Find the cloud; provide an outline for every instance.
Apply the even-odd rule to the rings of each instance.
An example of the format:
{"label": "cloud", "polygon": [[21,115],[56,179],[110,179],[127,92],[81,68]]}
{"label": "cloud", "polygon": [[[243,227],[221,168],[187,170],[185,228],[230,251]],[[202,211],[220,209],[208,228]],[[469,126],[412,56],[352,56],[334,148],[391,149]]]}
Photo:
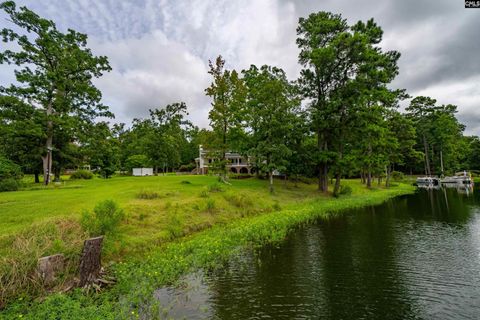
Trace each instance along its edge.
{"label": "cloud", "polygon": [[[472,121],[476,105],[480,103],[480,97],[456,88],[475,88],[475,82],[480,74],[480,61],[476,54],[480,51],[478,10],[466,10],[461,2],[446,0],[388,0],[379,2],[374,0],[324,0],[320,1],[300,0],[254,0],[232,1],[197,0],[185,1],[163,0],[98,1],[90,0],[17,0],[40,14],[56,21],[61,29],[71,28],[89,34],[94,53],[108,56],[114,69],[111,73],[96,82],[104,94],[105,102],[110,105],[120,121],[130,122],[131,118],[145,116],[147,109],[182,99],[190,105],[192,121],[203,127],[208,125],[209,100],[203,91],[210,81],[207,71],[208,60],[222,54],[227,61],[227,67],[242,70],[252,64],[270,64],[282,67],[291,79],[297,78],[300,68],[297,62],[298,52],[295,42],[298,18],[320,10],[341,13],[350,23],[374,17],[384,31],[383,48],[398,51],[402,53],[399,63],[401,73],[393,83],[393,87],[406,88],[412,96],[427,93],[445,103],[454,103],[459,105],[459,118],[466,121],[468,132],[480,134],[480,128]],[[6,79],[2,73],[0,81]]]}
{"label": "cloud", "polygon": [[150,108],[160,108],[172,102],[185,101],[192,112],[197,114],[199,109],[203,109],[209,105],[203,91],[209,83],[206,65],[199,57],[192,55],[186,47],[170,40],[159,29],[139,38],[132,38],[115,41],[104,42],[93,38],[91,44],[94,49],[95,53],[108,56],[113,70],[96,81],[97,86],[102,89],[106,104],[110,105],[117,115],[118,120],[129,123],[132,118],[146,116]]}

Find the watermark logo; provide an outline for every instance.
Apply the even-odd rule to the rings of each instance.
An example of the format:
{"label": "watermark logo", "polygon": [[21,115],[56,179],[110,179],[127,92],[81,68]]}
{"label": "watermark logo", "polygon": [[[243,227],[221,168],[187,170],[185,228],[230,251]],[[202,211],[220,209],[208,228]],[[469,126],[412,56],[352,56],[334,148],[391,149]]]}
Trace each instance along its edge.
{"label": "watermark logo", "polygon": [[480,0],[465,0],[465,8],[480,8]]}

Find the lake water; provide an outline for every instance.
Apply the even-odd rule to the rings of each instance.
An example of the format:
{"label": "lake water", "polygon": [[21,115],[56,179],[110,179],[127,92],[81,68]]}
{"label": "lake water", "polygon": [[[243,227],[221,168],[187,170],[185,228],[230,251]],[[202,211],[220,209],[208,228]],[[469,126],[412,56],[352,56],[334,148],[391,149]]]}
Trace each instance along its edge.
{"label": "lake water", "polygon": [[397,198],[378,206],[351,211],[327,221],[322,221],[297,229],[282,243],[254,251],[248,251],[230,261],[225,267],[208,274],[189,275],[184,281],[182,288],[165,288],[158,291],[157,296],[165,308],[161,314],[165,317],[192,319],[474,319],[480,319],[480,195],[478,190],[458,191],[454,189],[421,190],[414,195]]}

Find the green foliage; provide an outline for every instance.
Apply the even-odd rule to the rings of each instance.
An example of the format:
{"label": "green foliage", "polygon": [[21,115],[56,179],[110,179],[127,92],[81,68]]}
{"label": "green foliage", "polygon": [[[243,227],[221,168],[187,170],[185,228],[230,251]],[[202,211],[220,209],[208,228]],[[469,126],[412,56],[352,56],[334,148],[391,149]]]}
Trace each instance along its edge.
{"label": "green foliage", "polygon": [[393,171],[391,174],[393,180],[396,181],[401,181],[405,179],[405,174],[401,172],[397,171]]}
{"label": "green foliage", "polygon": [[292,153],[289,143],[293,138],[298,118],[300,102],[294,86],[288,82],[285,72],[281,69],[264,65],[260,69],[252,65],[249,70],[243,71],[244,79],[248,89],[245,118],[248,128],[255,128],[249,136],[250,147],[248,153],[255,161],[255,165],[259,171],[268,173],[270,177],[270,191],[273,192],[273,170],[282,171],[286,169],[288,159]]}
{"label": "green foliage", "polygon": [[[29,153],[22,153],[30,166],[33,159],[41,155],[45,165],[54,163],[56,175],[60,173],[62,166],[68,162],[73,142],[86,141],[85,129],[92,125],[96,117],[110,117],[114,116],[101,102],[101,94],[92,81],[111,70],[107,58],[103,56],[95,57],[87,46],[87,35],[69,29],[64,33],[57,29],[56,24],[52,21],[41,17],[26,7],[17,8],[13,1],[5,1],[0,7],[7,14],[9,23],[13,24],[13,28],[4,27],[1,31],[3,41],[14,45],[16,49],[0,51],[0,63],[16,65],[15,75],[16,83],[6,87],[0,85],[0,91],[4,94],[38,107],[29,111],[31,116],[32,132],[28,134],[33,138],[28,146],[35,142],[41,142],[42,148],[34,147]],[[13,125],[17,127],[26,123],[27,117],[13,119]],[[53,156],[53,161],[49,161],[48,152]],[[37,163],[33,169],[39,170]],[[48,173],[53,172],[48,167]]]}
{"label": "green foliage", "polygon": [[244,112],[243,108],[246,96],[246,88],[243,80],[235,70],[230,71],[225,69],[225,60],[218,56],[215,62],[209,61],[209,73],[213,79],[212,83],[205,91],[207,95],[212,98],[212,108],[209,113],[210,124],[213,130],[213,136],[214,140],[212,142],[215,147],[218,161],[214,162],[212,168],[221,175],[223,181],[226,177],[227,172],[226,167],[227,164],[226,153],[238,149],[244,135],[243,129],[241,124]]}
{"label": "green foliage", "polygon": [[175,209],[174,212],[170,213],[168,217],[168,222],[166,228],[167,233],[168,231],[169,237],[170,239],[174,239],[182,236],[183,234],[184,221],[183,220]]}
{"label": "green foliage", "polygon": [[281,209],[281,206],[278,201],[275,201],[273,205],[272,204],[272,209],[275,211],[281,211],[282,207]]}
{"label": "green foliage", "polygon": [[84,229],[92,236],[97,236],[115,233],[119,225],[125,216],[124,211],[119,207],[117,203],[112,200],[106,200],[99,203],[94,207],[93,212],[88,211],[84,211],[81,218],[81,224]]}
{"label": "green foliage", "polygon": [[208,198],[205,203],[206,209],[208,212],[212,212],[214,211],[216,207],[216,203],[214,199]]}
{"label": "green foliage", "polygon": [[1,157],[1,154],[0,156],[0,181],[7,179],[19,180],[22,179],[23,175],[20,166],[19,166],[13,162],[5,158]]}
{"label": "green foliage", "polygon": [[194,163],[190,163],[186,165],[182,165],[179,167],[179,171],[182,172],[190,172],[196,168],[196,165]]}
{"label": "green foliage", "polygon": [[20,180],[17,180],[12,178],[8,178],[6,179],[0,180],[0,192],[13,191],[17,191],[22,185]]}
{"label": "green foliage", "polygon": [[148,200],[159,198],[159,196],[158,192],[153,191],[149,190],[142,190],[135,196],[139,199],[150,199]]}
{"label": "green foliage", "polygon": [[149,167],[150,165],[149,160],[147,156],[142,154],[136,154],[138,155],[133,155],[127,158],[125,162],[125,166],[127,170],[131,172],[133,168],[140,168]]}
{"label": "green foliage", "polygon": [[242,193],[238,193],[228,192],[230,193],[225,193],[223,196],[229,203],[238,208],[244,208],[249,207],[253,205],[253,200],[247,195]]}
{"label": "green foliage", "polygon": [[20,166],[5,158],[0,156],[0,192],[11,191],[16,191],[22,186],[21,180],[23,176]]}
{"label": "green foliage", "polygon": [[343,196],[347,196],[351,195],[353,191],[351,187],[348,185],[341,185],[338,192],[333,195],[336,197]]}
{"label": "green foliage", "polygon": [[214,193],[217,192],[223,192],[224,190],[224,186],[223,188],[222,184],[221,184],[217,182],[217,183],[212,184],[208,186],[208,192]]}
{"label": "green foliage", "polygon": [[74,180],[79,179],[86,179],[84,180],[92,179],[94,175],[93,174],[91,171],[85,170],[78,170],[76,171],[70,175],[70,179]]}

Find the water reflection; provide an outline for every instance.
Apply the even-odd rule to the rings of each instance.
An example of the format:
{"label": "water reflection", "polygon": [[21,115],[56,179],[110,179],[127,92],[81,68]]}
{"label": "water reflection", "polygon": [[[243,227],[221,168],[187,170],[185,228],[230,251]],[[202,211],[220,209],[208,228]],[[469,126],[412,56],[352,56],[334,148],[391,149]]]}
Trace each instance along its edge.
{"label": "water reflection", "polygon": [[189,311],[180,313],[188,318],[209,319],[449,319],[478,319],[480,314],[480,224],[479,192],[459,192],[455,189],[447,188],[438,190],[420,190],[415,195],[397,198],[380,206],[352,211],[337,218],[307,226],[294,232],[280,246],[268,246],[254,252],[248,251],[227,263],[225,267],[201,278],[202,284],[195,294],[200,296],[193,299],[201,302],[204,309],[201,313],[191,306]]}

